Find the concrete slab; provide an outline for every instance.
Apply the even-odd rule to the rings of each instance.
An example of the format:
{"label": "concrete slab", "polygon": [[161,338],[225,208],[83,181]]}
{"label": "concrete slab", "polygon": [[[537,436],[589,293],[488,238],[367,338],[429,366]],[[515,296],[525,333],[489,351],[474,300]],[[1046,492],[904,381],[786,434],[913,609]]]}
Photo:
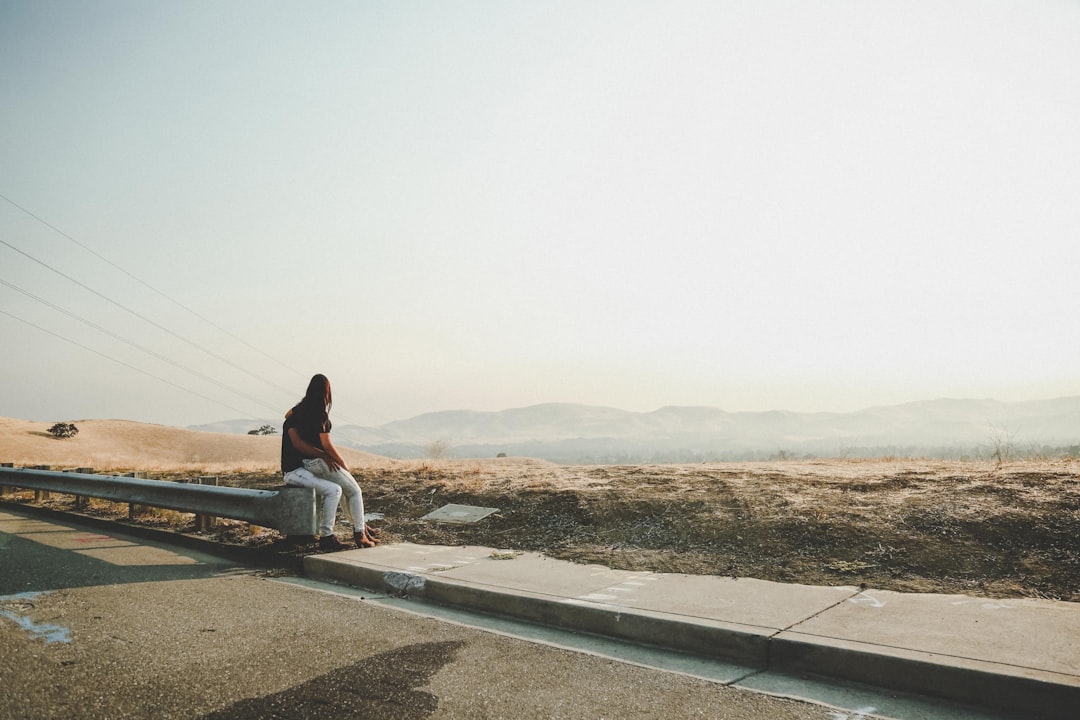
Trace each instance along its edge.
{"label": "concrete slab", "polygon": [[444,548],[403,544],[305,557],[304,568],[308,577],[415,597],[432,602],[568,629],[719,658],[759,668],[766,666],[768,638],[779,630],[714,618],[693,617],[664,609],[634,608],[605,601],[612,594],[600,592],[617,584],[659,581],[658,574],[617,570],[557,560],[534,553],[510,553],[482,547]]}
{"label": "concrete slab", "polygon": [[470,546],[430,546],[408,543],[394,543],[361,550],[350,550],[316,557],[336,562],[343,562],[390,569],[423,572],[443,571],[447,569],[483,560],[494,552],[491,548]]}
{"label": "concrete slab", "polygon": [[1027,720],[1073,718],[1080,707],[1080,686],[1068,677],[1019,669],[1006,663],[996,663],[861,642],[787,632],[773,639],[770,648],[770,669],[783,673],[825,676],[908,693],[915,693],[1017,714]]}
{"label": "concrete slab", "polygon": [[404,543],[309,557],[305,558],[305,570],[322,574],[332,573],[346,583],[349,577],[365,577],[374,589],[402,591],[412,578],[412,587],[419,588],[430,580],[504,593],[508,592],[527,593],[555,600],[587,596],[596,590],[635,574],[624,571],[617,571],[598,566],[575,565],[533,553],[508,552],[484,547],[434,547]]}
{"label": "concrete slab", "polygon": [[448,504],[422,517],[422,520],[448,523],[465,524],[477,522],[494,513],[498,512],[498,508],[491,508],[467,505]]}
{"label": "concrete slab", "polygon": [[575,598],[588,599],[610,585],[649,574],[615,570],[600,566],[575,564],[554,559],[535,553],[528,553],[497,559],[490,551],[477,561],[459,566],[441,573],[440,577],[473,583],[563,598]]}
{"label": "concrete slab", "polygon": [[784,584],[748,578],[734,579],[727,577],[699,576],[675,574],[658,574],[654,583],[627,583],[607,589],[617,593],[613,604],[651,610],[664,610],[697,617],[771,628],[778,632],[845,601],[858,591],[852,587],[820,587]]}
{"label": "concrete slab", "polygon": [[554,559],[535,553],[524,553],[507,560],[493,560],[489,554],[480,561],[461,565],[441,573],[439,577],[622,608],[667,613],[758,628],[764,631],[778,632],[848,599],[858,592],[854,587],[818,587],[780,584],[761,580],[616,570],[596,565],[582,565]]}
{"label": "concrete slab", "polygon": [[307,556],[303,560],[304,570],[309,577],[396,594],[404,594],[410,584],[417,586],[429,575],[479,561],[492,552],[489,548],[472,547],[426,546],[408,543],[382,544],[373,548]]}
{"label": "concrete slab", "polygon": [[886,591],[867,591],[775,637],[771,648],[774,667],[790,672],[818,672],[876,685],[946,697],[963,702],[980,703],[1034,717],[1066,717],[1080,707],[1080,604],[1029,599],[999,600],[953,595],[904,594]]}
{"label": "concrete slab", "polygon": [[[425,575],[437,574],[439,578],[570,600],[660,612],[670,612],[701,618],[769,629],[779,632],[857,594],[854,587],[817,587],[782,584],[747,578],[741,579],[621,570],[554,559],[537,553],[514,553],[483,547],[434,547],[404,543],[320,556],[330,562],[345,562]],[[678,598],[677,609],[673,610],[673,598]]]}
{"label": "concrete slab", "polygon": [[969,660],[1004,664],[1015,668],[1062,674],[1080,685],[1080,608],[1078,604],[1036,599],[991,599],[954,595],[909,594],[886,591],[867,591],[797,625],[792,630],[804,635],[859,642],[932,654],[958,661]]}

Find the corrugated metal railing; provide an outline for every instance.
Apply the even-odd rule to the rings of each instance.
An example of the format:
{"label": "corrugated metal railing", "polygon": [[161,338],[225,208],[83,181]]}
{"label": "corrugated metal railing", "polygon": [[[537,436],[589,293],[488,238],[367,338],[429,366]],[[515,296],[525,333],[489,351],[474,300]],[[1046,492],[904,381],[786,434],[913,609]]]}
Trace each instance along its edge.
{"label": "corrugated metal railing", "polygon": [[285,487],[275,490],[263,490],[161,481],[113,475],[100,475],[83,472],[59,472],[48,470],[0,467],[0,486],[9,486],[88,497],[195,513],[199,515],[221,517],[245,521],[258,526],[272,528],[286,535],[314,535],[316,531],[315,492],[309,488]]}

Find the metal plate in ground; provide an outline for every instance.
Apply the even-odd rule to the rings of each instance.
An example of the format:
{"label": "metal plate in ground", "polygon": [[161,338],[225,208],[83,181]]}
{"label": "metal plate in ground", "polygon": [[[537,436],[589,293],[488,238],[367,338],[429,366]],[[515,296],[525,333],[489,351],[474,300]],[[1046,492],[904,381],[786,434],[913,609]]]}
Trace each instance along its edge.
{"label": "metal plate in ground", "polygon": [[474,523],[499,510],[496,508],[488,508],[475,506],[452,504],[448,504],[422,517],[422,520],[452,523]]}

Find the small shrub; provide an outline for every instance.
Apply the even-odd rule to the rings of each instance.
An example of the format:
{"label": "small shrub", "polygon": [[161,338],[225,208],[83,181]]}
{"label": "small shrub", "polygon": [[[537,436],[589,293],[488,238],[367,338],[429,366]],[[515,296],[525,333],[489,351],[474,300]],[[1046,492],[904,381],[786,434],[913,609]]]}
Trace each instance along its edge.
{"label": "small shrub", "polygon": [[452,448],[448,440],[441,439],[432,442],[427,446],[426,450],[429,458],[436,460],[440,460],[449,458]]}
{"label": "small shrub", "polygon": [[273,435],[277,434],[277,430],[273,426],[269,425],[264,425],[257,429],[251,430],[247,433],[250,435]]}
{"label": "small shrub", "polygon": [[78,434],[79,431],[75,425],[71,423],[61,422],[57,422],[47,430],[54,438],[61,439],[71,438]]}

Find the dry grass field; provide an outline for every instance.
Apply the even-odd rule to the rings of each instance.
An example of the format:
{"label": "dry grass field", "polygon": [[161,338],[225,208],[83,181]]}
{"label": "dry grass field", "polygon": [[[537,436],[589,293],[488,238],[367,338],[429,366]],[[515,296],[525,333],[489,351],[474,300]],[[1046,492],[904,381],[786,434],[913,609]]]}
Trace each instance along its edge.
{"label": "dry grass field", "polygon": [[[442,544],[476,544],[508,549],[541,551],[556,557],[620,568],[757,578],[815,585],[859,585],[910,592],[960,593],[997,597],[1028,596],[1080,601],[1080,459],[1026,460],[1001,464],[917,459],[829,460],[681,465],[569,466],[528,459],[400,461],[349,452],[351,468],[363,487],[368,511],[386,515],[381,522],[385,539]],[[264,486],[280,483],[276,468],[279,437],[217,435],[116,421],[75,422],[81,432],[73,440],[55,440],[46,433],[47,424],[0,420],[0,462],[94,467],[97,471],[140,469],[165,479],[185,474],[218,474],[225,485]],[[499,512],[471,525],[434,524],[420,518],[448,502],[497,508]],[[270,552],[295,552],[278,534],[225,523],[215,532],[224,541],[264,546]],[[190,523],[183,517],[158,518],[146,522]],[[121,516],[120,510],[100,508],[96,512]]]}
{"label": "dry grass field", "polygon": [[[48,464],[56,468],[87,467],[102,471],[135,470],[155,472],[164,471],[209,474],[266,471],[276,468],[279,462],[280,436],[232,435],[212,433],[120,420],[75,420],[78,433],[74,438],[59,440],[48,434],[50,423],[0,418],[0,462],[10,462],[18,466]],[[355,466],[383,460],[370,454],[343,449],[347,460]]]}

